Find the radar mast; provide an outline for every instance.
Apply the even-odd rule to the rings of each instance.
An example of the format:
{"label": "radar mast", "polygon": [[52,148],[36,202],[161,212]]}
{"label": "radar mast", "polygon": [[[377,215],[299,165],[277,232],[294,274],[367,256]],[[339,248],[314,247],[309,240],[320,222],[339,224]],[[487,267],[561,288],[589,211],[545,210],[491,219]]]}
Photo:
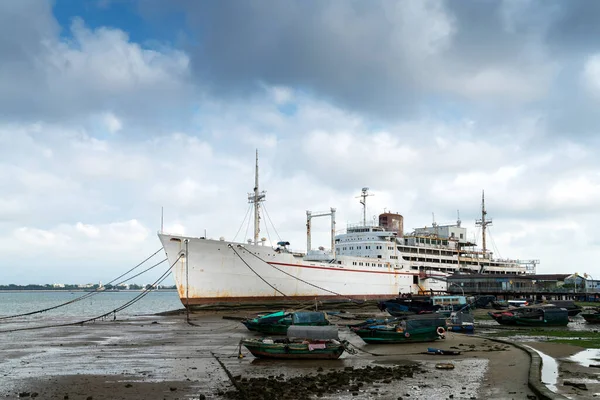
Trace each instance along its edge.
{"label": "radar mast", "polygon": [[253,241],[254,245],[257,245],[259,240],[260,226],[260,203],[265,200],[266,193],[265,191],[259,192],[259,178],[258,155],[258,150],[256,150],[255,178],[255,185],[253,193],[249,193],[248,196],[249,203],[254,203],[254,234]]}

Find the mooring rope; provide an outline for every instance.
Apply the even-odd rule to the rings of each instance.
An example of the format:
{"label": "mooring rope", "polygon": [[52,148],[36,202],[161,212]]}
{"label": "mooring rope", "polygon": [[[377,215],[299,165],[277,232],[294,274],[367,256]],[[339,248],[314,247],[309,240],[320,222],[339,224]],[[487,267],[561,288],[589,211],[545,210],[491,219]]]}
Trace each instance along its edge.
{"label": "mooring rope", "polygon": [[270,287],[280,294],[285,297],[289,297],[284,293],[279,290],[274,286],[267,281],[250,266],[241,256],[235,249],[231,244],[228,244],[228,247],[232,249],[234,252],[240,259],[251,271]]}
{"label": "mooring rope", "polygon": [[271,267],[299,281],[316,288],[321,290],[347,299],[351,301],[356,302],[362,303],[364,301],[357,300],[341,294],[319,286],[297,277],[271,264],[257,255],[251,252],[243,246],[239,246],[243,249],[249,254],[250,254]]}
{"label": "mooring rope", "polygon": [[[96,294],[106,292],[98,288],[93,291],[87,293],[81,296],[61,304],[51,307],[43,309],[30,312],[13,315],[8,316],[0,317],[0,320],[32,315],[49,311],[63,307],[72,304],[90,297],[96,295]],[[163,249],[162,247],[155,252],[137,265],[121,275],[107,283],[107,285],[111,284],[117,280],[128,274],[139,267],[145,263],[161,251]],[[137,274],[123,281],[119,282],[116,286],[120,285],[142,274],[166,261],[166,258],[160,262]]]}
{"label": "mooring rope", "polygon": [[145,289],[138,295],[131,300],[113,310],[98,316],[77,322],[30,327],[18,328],[0,331],[0,334],[20,331],[44,329],[51,328],[81,325],[89,322],[93,322],[107,317],[111,315],[115,316],[112,320],[116,319],[116,313],[122,311],[138,301],[152,291],[152,289],[163,281],[170,274],[173,267],[179,260],[182,256],[181,254],[169,267],[150,287]]}

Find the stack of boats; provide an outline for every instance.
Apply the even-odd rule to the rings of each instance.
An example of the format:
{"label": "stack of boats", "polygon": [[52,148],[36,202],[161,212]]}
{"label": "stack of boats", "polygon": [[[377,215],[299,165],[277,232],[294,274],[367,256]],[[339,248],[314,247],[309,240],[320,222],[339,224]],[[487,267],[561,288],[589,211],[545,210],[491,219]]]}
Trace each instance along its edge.
{"label": "stack of boats", "polygon": [[[550,303],[535,304],[518,307],[512,307],[506,306],[501,310],[488,313],[494,320],[503,325],[541,326],[566,326],[569,322],[569,318],[577,315],[582,312],[582,307],[569,300],[555,300]],[[502,304],[496,303],[495,308],[500,308]]]}
{"label": "stack of boats", "polygon": [[[287,335],[283,338],[264,337],[259,339],[245,339],[240,342],[256,357],[263,358],[294,359],[338,359],[347,347],[348,342],[339,340],[337,326],[331,325],[325,312],[291,312],[280,311],[253,318],[242,320],[242,322],[249,330],[271,336],[280,335]],[[377,343],[381,344],[427,342],[443,339],[448,328],[446,318],[439,314],[421,314],[381,320],[372,319],[348,327],[366,343]]]}

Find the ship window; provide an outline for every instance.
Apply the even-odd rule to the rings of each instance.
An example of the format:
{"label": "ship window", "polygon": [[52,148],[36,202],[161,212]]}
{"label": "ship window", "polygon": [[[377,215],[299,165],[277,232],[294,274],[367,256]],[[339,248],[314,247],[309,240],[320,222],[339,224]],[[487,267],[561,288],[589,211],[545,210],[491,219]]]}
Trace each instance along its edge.
{"label": "ship window", "polygon": [[177,238],[171,238],[170,241],[182,242],[181,241],[181,239]]}
{"label": "ship window", "polygon": [[382,256],[381,255],[377,255],[377,258],[382,258]]}

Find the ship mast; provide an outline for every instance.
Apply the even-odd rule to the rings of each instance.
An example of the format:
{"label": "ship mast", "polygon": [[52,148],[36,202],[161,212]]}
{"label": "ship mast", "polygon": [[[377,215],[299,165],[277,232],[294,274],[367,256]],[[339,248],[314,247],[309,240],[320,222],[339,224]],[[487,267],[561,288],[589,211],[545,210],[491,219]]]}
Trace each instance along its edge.
{"label": "ship mast", "polygon": [[357,196],[362,198],[359,203],[363,205],[363,226],[366,226],[366,198],[369,196],[373,196],[372,194],[368,194],[369,187],[365,187],[363,189],[362,187],[362,192],[360,196]]}
{"label": "ship mast", "polygon": [[476,225],[477,225],[481,226],[482,230],[482,249],[484,258],[485,258],[486,250],[486,228],[487,226],[492,224],[492,220],[490,219],[486,220],[487,211],[485,209],[485,204],[484,191],[482,191],[482,198],[481,219],[480,219],[476,221]]}
{"label": "ship mast", "polygon": [[256,150],[255,178],[255,184],[253,193],[249,193],[248,196],[249,203],[254,203],[254,234],[253,241],[254,245],[257,245],[259,240],[260,226],[260,203],[265,200],[266,191],[259,192],[259,179],[258,156],[258,150]]}

